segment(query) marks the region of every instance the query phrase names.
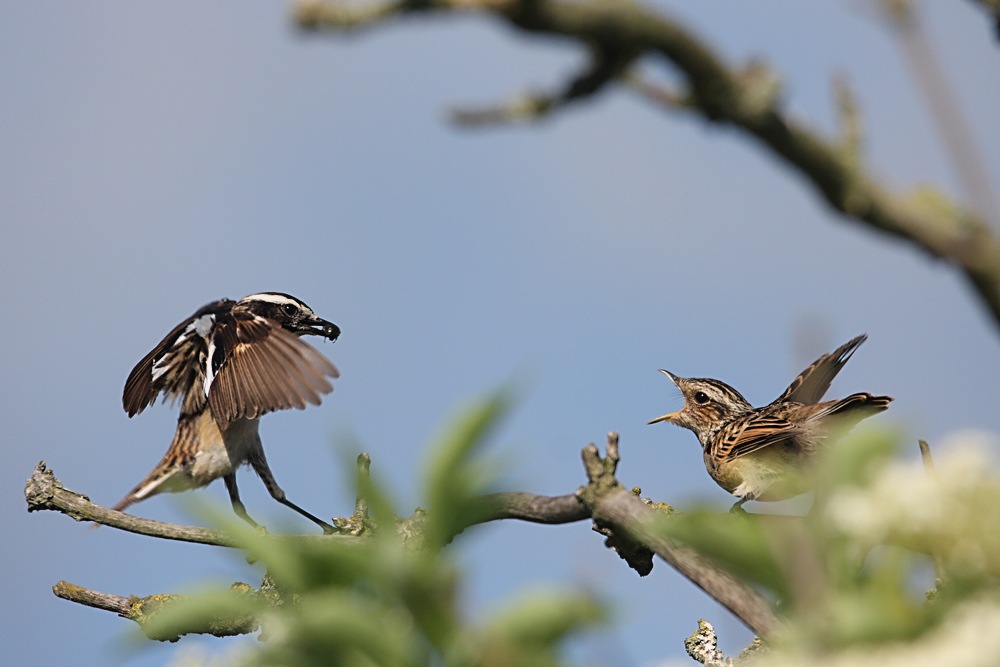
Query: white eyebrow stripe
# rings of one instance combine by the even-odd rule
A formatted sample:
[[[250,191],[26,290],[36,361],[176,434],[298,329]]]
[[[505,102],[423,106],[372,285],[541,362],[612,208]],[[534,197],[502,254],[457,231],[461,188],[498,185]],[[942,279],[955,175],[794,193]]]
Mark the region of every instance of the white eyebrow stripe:
[[[273,293],[259,293],[244,297],[241,301],[253,300],[279,304],[292,304],[298,307],[310,310],[304,303],[297,299],[288,297],[284,295]]]

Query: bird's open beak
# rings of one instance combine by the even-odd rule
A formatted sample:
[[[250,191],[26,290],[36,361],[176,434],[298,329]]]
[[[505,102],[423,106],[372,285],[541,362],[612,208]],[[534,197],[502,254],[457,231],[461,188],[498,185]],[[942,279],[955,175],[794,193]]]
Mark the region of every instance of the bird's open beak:
[[[318,318],[301,322],[300,325],[304,329],[303,333],[306,334],[321,336],[335,342],[341,333],[340,328],[331,322]]]
[[[649,425],[665,421],[675,423],[679,415],[679,411],[662,415],[646,423]],[[677,387],[678,385],[678,377],[666,370],[660,368],[660,372],[667,376]]]

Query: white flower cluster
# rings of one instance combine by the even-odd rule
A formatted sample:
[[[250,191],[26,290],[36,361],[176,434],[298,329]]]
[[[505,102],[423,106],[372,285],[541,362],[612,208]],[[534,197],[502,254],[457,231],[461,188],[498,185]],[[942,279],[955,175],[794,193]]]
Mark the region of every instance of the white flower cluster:
[[[966,603],[955,609],[943,624],[914,640],[867,647],[856,647],[825,655],[805,655],[791,651],[777,651],[766,654],[766,659],[758,664],[770,667],[862,667],[983,667],[996,664],[1000,656],[1000,606],[994,601],[980,601]]]
[[[891,463],[881,470],[868,487],[839,489],[830,499],[826,508],[827,516],[839,531],[863,544],[894,543],[935,554],[949,571],[971,577],[1000,575],[1000,468],[991,452],[997,452],[997,438],[985,434],[969,432],[953,436],[936,451],[934,467],[928,470],[920,460]]]

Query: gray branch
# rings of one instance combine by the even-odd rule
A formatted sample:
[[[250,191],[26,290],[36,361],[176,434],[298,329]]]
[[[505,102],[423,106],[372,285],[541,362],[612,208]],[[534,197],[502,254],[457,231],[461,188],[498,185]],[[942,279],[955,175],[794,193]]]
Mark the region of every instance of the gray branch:
[[[778,620],[767,600],[747,585],[711,564],[694,551],[663,537],[651,523],[666,506],[653,507],[623,488],[614,476],[618,461],[618,434],[608,434],[607,458],[600,458],[596,445],[588,445],[582,452],[588,483],[573,494],[552,497],[522,492],[500,493],[484,496],[473,506],[471,523],[515,519],[547,524],[561,524],[593,518],[596,531],[607,537],[606,544],[617,552],[634,570],[645,576],[652,568],[652,554],[657,555],[727,608],[759,635],[767,636],[777,628]],[[142,535],[227,547],[239,547],[235,539],[220,531],[137,518],[96,505],[82,495],[64,488],[42,461],[27,482],[25,492],[29,512],[47,510],[62,512],[79,521],[92,521]],[[136,600],[101,593],[63,582],[56,587],[56,594],[75,602],[109,610],[142,623],[132,611]],[[357,545],[365,538],[359,535],[370,529],[364,496],[359,495],[354,516],[349,519],[335,520],[334,524],[343,534],[323,535],[267,536],[271,539],[296,540],[337,540],[346,545]],[[419,539],[422,512],[418,510],[412,517],[400,522],[397,527],[404,539]],[[364,454],[358,458],[359,475],[367,475],[369,459]],[[216,623],[228,633],[231,626],[221,619]],[[190,630],[218,634],[210,628]],[[150,596],[158,601],[171,596]],[[256,626],[243,619],[247,627]]]
[[[299,0],[295,16],[302,29],[340,31],[374,27],[407,14],[434,12],[477,12],[490,14],[525,32],[573,40],[585,45],[595,59],[608,58],[607,66],[593,65],[587,71],[600,74],[585,79],[588,85],[570,89],[574,94],[532,95],[515,104],[461,118],[481,122],[539,115],[596,94],[628,74],[623,65],[645,57],[667,62],[681,73],[687,84],[683,93],[667,95],[665,108],[690,110],[712,122],[736,127],[793,169],[834,209],[847,218],[908,243],[930,255],[948,261],[961,272],[1000,328],[1000,242],[987,222],[988,211],[973,211],[950,201],[938,192],[894,193],[875,179],[850,146],[851,137],[827,139],[781,110],[778,77],[754,65],[744,68],[731,67],[692,31],[661,11],[655,11],[636,2],[607,2],[603,0],[409,0],[389,2],[345,3],[328,0]],[[661,104],[666,97],[656,94],[648,99]],[[656,88],[642,85],[640,92]]]
[[[238,548],[242,546],[234,537],[222,531],[200,527],[176,524],[141,518],[113,510],[91,502],[87,496],[65,488],[43,461],[38,463],[32,475],[25,484],[25,496],[29,512],[42,511],[56,511],[82,522],[93,522],[95,528],[98,524],[146,536],[223,547]],[[358,540],[352,534],[336,535],[319,535],[269,536],[273,539],[294,539],[298,540],[323,539],[335,539],[354,544]]]
[[[57,597],[86,606],[113,612],[126,619],[134,621],[149,639],[161,641],[177,641],[182,634],[208,634],[219,637],[248,634],[259,629],[259,621],[252,615],[237,615],[213,618],[202,621],[196,621],[188,627],[175,628],[164,633],[148,623],[158,612],[171,605],[183,600],[183,596],[173,595],[152,595],[143,597],[133,596],[126,597],[95,591],[61,580],[53,588],[53,592]],[[236,583],[230,589],[233,595],[248,596],[262,596],[267,600],[269,591],[255,589],[243,583]]]
[[[664,537],[655,528],[658,509],[651,507],[620,485],[613,475],[618,461],[618,435],[612,432],[608,437],[607,456],[602,459],[595,445],[590,445],[582,452],[590,483],[576,492],[590,510],[598,531],[609,536],[610,543],[635,569],[641,562],[635,564],[629,559],[641,557],[641,550],[646,549],[654,553],[731,612],[759,636],[771,636],[778,627],[779,621],[769,602],[750,586],[717,567],[693,550]]]

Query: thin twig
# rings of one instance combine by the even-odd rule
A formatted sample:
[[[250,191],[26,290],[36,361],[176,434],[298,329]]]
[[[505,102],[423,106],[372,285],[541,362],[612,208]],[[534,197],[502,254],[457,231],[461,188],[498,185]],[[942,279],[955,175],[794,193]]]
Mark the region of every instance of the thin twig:
[[[922,459],[925,469],[928,474],[932,474],[934,467],[934,463],[929,445],[925,440],[919,439],[918,443]]]
[[[359,520],[364,521],[368,519],[368,500],[366,491],[370,484],[370,473],[371,459],[368,453],[364,452],[359,454],[356,461],[357,465],[357,485],[358,491],[356,497],[355,508],[353,516]]]
[[[117,595],[95,591],[65,581],[61,581],[53,586],[53,593],[59,598],[87,606],[113,612],[124,618],[129,618],[131,611],[131,604],[129,598]]]
[[[946,577],[946,573],[943,560],[939,551],[935,550],[930,553],[935,570],[935,583],[934,590],[936,591],[943,587],[947,582]],[[919,439],[918,443],[926,474],[930,476],[935,475],[934,464],[929,444],[925,440]]]

